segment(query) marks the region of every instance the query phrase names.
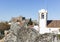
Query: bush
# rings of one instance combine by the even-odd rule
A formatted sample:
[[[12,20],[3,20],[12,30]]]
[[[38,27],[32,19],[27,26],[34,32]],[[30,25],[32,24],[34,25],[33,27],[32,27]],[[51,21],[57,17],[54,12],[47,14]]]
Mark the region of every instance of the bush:
[[[60,34],[57,35],[58,39],[60,39]]]
[[[2,31],[10,29],[10,24],[9,26],[8,22],[1,22],[0,25],[0,32],[2,29]]]

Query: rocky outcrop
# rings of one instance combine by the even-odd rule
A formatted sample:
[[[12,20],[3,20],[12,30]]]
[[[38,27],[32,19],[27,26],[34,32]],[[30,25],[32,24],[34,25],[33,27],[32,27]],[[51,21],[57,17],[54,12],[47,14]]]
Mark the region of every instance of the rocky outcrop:
[[[28,28],[20,27],[17,23],[13,23],[11,26],[11,27],[9,31],[9,35],[8,33],[5,37],[5,40],[3,41],[8,42],[34,42],[36,37],[39,35],[39,32],[32,28]]]
[[[52,42],[52,38],[51,35],[47,34],[42,34],[44,35],[40,35],[36,37],[35,42]]]
[[[31,28],[22,28],[21,30],[20,28],[20,33],[18,33],[18,38],[19,38],[18,42],[19,42],[19,40],[22,42],[34,42],[36,37],[40,34],[35,30]]]
[[[8,30],[8,34],[4,37],[4,42],[17,42],[17,35],[19,34],[17,34],[19,30],[21,27],[16,23],[12,23],[9,31]]]

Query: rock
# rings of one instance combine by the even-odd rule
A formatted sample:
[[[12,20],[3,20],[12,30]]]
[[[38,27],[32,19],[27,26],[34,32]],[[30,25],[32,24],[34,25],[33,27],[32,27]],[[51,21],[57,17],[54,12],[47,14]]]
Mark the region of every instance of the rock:
[[[18,33],[18,37],[20,41],[21,39],[21,42],[34,42],[36,37],[40,34],[34,29],[32,28],[21,28],[19,32],[21,33]]]
[[[17,34],[17,33],[21,27],[20,26],[18,23],[12,23],[9,31],[10,33],[12,31],[16,36]]]
[[[18,34],[17,34],[19,30],[21,27],[16,23],[12,23],[9,31],[9,35],[8,33],[5,37],[5,40],[3,41],[8,42],[17,42],[17,38]]]
[[[39,35],[39,32],[32,28],[29,28],[21,27],[16,23],[12,23],[11,28],[10,26],[9,35],[8,33],[6,37],[5,35],[5,40],[3,41],[8,42],[34,42],[36,37]]]
[[[50,34],[43,34],[38,36],[37,36],[35,40],[35,42],[52,42],[52,35]]]
[[[5,38],[5,41],[3,42],[17,42],[17,38],[13,33],[9,33]]]

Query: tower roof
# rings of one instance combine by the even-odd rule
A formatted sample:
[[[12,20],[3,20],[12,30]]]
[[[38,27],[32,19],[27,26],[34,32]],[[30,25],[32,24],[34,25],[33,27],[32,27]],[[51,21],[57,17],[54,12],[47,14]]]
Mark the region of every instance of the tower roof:
[[[38,13],[46,13],[47,15],[47,10],[43,9],[42,9],[38,11],[40,12]]]

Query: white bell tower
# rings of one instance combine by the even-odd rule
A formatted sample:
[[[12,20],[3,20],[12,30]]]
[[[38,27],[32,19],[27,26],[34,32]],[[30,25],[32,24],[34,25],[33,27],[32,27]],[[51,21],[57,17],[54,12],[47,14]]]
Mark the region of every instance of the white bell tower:
[[[39,10],[39,15],[38,13],[39,17],[39,20],[38,18],[39,24],[39,32],[43,32],[41,33],[45,32],[45,30],[47,23],[47,10],[43,9]]]

